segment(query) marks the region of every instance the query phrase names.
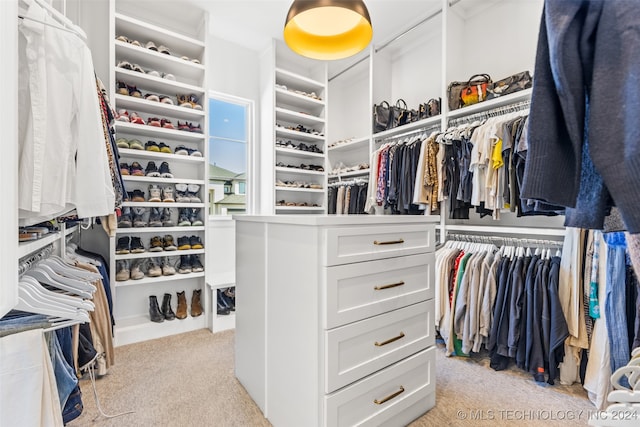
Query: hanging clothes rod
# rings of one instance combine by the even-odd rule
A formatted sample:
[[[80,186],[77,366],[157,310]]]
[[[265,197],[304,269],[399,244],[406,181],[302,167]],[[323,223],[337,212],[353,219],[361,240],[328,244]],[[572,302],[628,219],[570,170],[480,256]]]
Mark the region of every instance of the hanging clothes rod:
[[[384,141],[386,142],[395,140],[403,138],[412,135],[421,133],[425,133],[429,134],[432,132],[440,132],[440,125],[440,124],[423,127],[417,128],[400,134],[384,137],[380,139],[376,139],[376,142]]]
[[[529,109],[531,104],[530,99],[525,101],[521,101],[517,103],[499,107],[492,109],[449,120],[449,126],[454,126],[479,120],[483,120],[492,117],[496,117],[515,112],[523,112]]]
[[[18,272],[20,276],[27,271],[35,264],[40,261],[49,257],[53,253],[54,247],[52,243],[41,249],[37,252],[28,256],[20,261],[18,265]]]
[[[409,33],[425,23],[438,16],[442,13],[442,9],[439,9],[430,15],[424,18],[415,24],[381,45],[373,50],[377,53],[387,47],[394,42],[400,39]],[[366,60],[371,56],[367,54],[349,66],[328,79],[329,82],[350,70]],[[463,0],[453,0],[448,3],[450,8]]]
[[[20,15],[18,15],[18,18],[23,20],[27,20],[45,25],[54,28],[68,32],[73,34],[77,36],[86,42],[86,37],[79,33],[75,30],[68,28],[52,23],[47,22],[26,16]]]
[[[452,233],[448,234],[448,240],[476,243],[491,243],[502,242],[504,246],[508,244],[512,245],[553,246],[555,247],[564,245],[562,241],[545,240],[525,238],[492,236],[473,235],[461,234],[453,234]]]

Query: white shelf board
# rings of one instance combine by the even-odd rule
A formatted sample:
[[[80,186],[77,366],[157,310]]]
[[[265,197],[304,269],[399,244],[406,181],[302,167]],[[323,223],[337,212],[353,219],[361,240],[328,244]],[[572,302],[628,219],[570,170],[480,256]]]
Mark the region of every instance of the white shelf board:
[[[154,70],[160,72],[175,74],[177,80],[183,77],[191,81],[200,82],[203,80],[205,68],[202,64],[197,64],[172,56],[160,53],[141,47],[117,40],[114,40],[116,56],[116,65],[121,60],[126,60],[133,64],[139,64],[145,71]]]
[[[531,98],[532,89],[526,89],[521,91],[475,104],[452,111],[447,114],[447,119],[453,119],[481,112],[527,100]]]
[[[152,138],[169,138],[174,140],[195,141],[201,141],[205,139],[204,134],[191,132],[168,129],[153,126],[136,124],[125,122],[116,121],[116,131],[124,131],[125,133]]]
[[[310,134],[308,133],[291,130],[284,127],[280,127],[276,126],[275,128],[276,132],[276,136],[280,136],[284,137],[298,141],[307,142],[324,142],[325,138],[324,136]]]
[[[171,162],[198,163],[204,163],[206,158],[185,155],[181,155],[149,151],[145,150],[139,150],[118,148],[119,157],[139,159],[160,160]]]
[[[288,89],[301,90],[307,92],[314,92],[321,97],[325,87],[324,83],[306,77],[293,72],[288,71],[281,68],[275,68],[276,79],[276,83],[287,86]]]
[[[302,158],[324,158],[324,153],[318,153],[301,150],[285,148],[281,147],[276,147],[275,149],[276,153],[293,157]]]
[[[279,107],[275,107],[276,117],[277,122],[287,122],[309,126],[322,126],[325,124],[325,120],[322,118],[307,114],[297,112],[286,109]]]
[[[291,187],[275,186],[276,191],[294,192],[311,193],[324,193],[325,191],[324,189],[320,189],[302,188]]]
[[[275,91],[276,95],[276,102],[277,104],[281,103],[305,109],[305,108],[314,110],[315,111],[319,111],[323,109],[325,105],[324,101],[319,100],[311,97],[296,93],[292,91],[276,87]]]
[[[362,169],[354,171],[347,172],[336,174],[329,174],[328,177],[333,179],[334,178],[344,178],[358,176],[368,175],[370,171],[370,167],[366,169]]]
[[[144,46],[147,41],[153,41],[156,46],[165,45],[173,55],[183,56],[183,55],[202,60],[202,56],[205,46],[204,42],[189,36],[171,31],[153,24],[136,19],[125,15],[121,13],[116,13],[115,17],[116,37],[122,35],[126,36],[130,40],[137,40]]]
[[[169,233],[187,233],[206,230],[204,226],[177,226],[173,227],[141,227],[119,228],[116,231],[117,234],[125,234],[148,233],[162,234]]]
[[[305,206],[276,206],[275,209],[277,211],[324,211],[324,207],[320,206],[319,207]]]
[[[20,242],[18,246],[18,259],[26,256],[41,249],[46,246],[60,239],[62,233],[58,232],[53,232],[45,235],[41,238],[37,240],[30,241],[24,242]]]
[[[123,175],[122,177],[123,181],[128,182],[158,183],[176,183],[193,184],[204,185],[205,181],[201,180],[178,178],[169,178],[155,177],[139,176]],[[169,201],[164,203],[170,203]]]
[[[427,129],[436,127],[440,124],[441,116],[437,115],[401,126],[376,133],[373,136],[374,140],[378,140],[386,138],[392,137],[423,128]]]
[[[461,232],[497,233],[501,234],[518,235],[550,236],[564,236],[567,231],[563,228],[546,228],[524,227],[491,226],[475,225],[445,225],[446,231]]]
[[[116,319],[115,330],[115,346],[119,346],[156,338],[179,334],[206,328],[207,312],[202,315],[194,318],[189,315],[183,320],[177,319],[170,321],[166,321],[159,323],[151,322],[148,316],[136,316]]]
[[[115,96],[116,110],[125,109],[132,111],[139,111],[154,115],[158,115],[164,118],[166,117],[191,121],[195,121],[203,119],[205,115],[204,111],[167,104],[153,101],[149,101],[143,98],[139,98],[132,96],[117,94]],[[172,125],[177,126],[177,124],[172,120]]]
[[[324,175],[324,172],[307,170],[301,169],[282,167],[277,167],[274,169],[278,172],[303,175]]]
[[[122,81],[127,84],[136,86],[139,89],[161,94],[171,95],[182,94],[197,94],[202,100],[205,90],[201,87],[149,75],[121,68],[115,67],[116,81]]]
[[[362,138],[357,138],[347,142],[328,147],[328,151],[332,152],[343,151],[347,151],[359,149],[364,149],[368,150],[369,149],[368,145],[370,140],[369,137],[364,137]]]
[[[201,277],[204,277],[205,272],[199,272],[195,273],[182,274],[178,273],[169,276],[149,277],[145,276],[144,278],[138,280],[116,281],[115,286],[119,288],[122,287],[132,286],[136,286],[148,284],[157,284],[155,283],[174,281],[183,280]]]
[[[203,208],[205,207],[204,203],[188,203],[166,202],[123,202],[123,206],[128,207],[155,207],[162,208],[166,207],[173,208],[181,208],[185,207],[190,208]]]
[[[152,252],[146,251],[142,253],[130,254],[115,254],[115,260],[133,259],[150,258],[170,256],[172,257],[175,256],[197,254],[203,254],[205,249],[199,249],[195,250],[191,249],[189,250],[176,250],[172,251]],[[177,245],[177,238],[174,243]]]
[[[65,236],[67,236],[73,233],[79,229],[79,225],[77,224],[71,227],[65,228],[64,233]]]
[[[231,287],[235,286],[236,278],[235,271],[231,271],[224,273],[214,273],[213,276],[214,276],[211,280],[206,283],[211,289],[215,289]]]

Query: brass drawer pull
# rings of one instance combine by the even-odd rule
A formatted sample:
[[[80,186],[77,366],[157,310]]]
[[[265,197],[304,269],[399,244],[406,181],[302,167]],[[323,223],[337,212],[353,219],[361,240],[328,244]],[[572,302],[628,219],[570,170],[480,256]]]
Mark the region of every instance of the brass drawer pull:
[[[380,347],[389,344],[398,340],[404,337],[405,335],[403,332],[399,332],[401,333],[397,336],[389,339],[380,343],[379,342],[375,342],[374,345]]]
[[[396,397],[405,391],[404,387],[400,385],[400,389],[392,394],[380,400],[376,399],[374,401],[375,404],[379,405],[383,404],[388,401]]]
[[[404,281],[400,281],[400,282],[380,286],[380,285],[374,287],[374,290],[382,290],[396,287],[404,285],[405,283]]]
[[[404,239],[400,238],[401,239],[390,241],[379,241],[375,240],[373,243],[375,245],[386,245],[399,244],[404,243]]]

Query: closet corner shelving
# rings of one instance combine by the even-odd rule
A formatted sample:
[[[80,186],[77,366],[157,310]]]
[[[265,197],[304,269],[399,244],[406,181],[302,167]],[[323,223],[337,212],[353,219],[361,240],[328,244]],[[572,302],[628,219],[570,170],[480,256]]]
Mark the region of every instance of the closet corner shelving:
[[[174,226],[117,228],[115,237],[110,238],[110,276],[116,278],[117,264],[121,261],[131,264],[141,262],[146,277],[136,280],[112,281],[114,299],[115,345],[121,345],[186,332],[206,327],[211,308],[205,284],[206,263],[203,249],[149,252],[151,237],[171,235],[176,245],[179,237],[197,236],[207,248],[205,225],[177,226],[180,209],[197,210],[197,215],[204,225],[207,219],[207,161],[208,157],[206,83],[205,66],[206,58],[206,13],[200,16],[200,21],[191,23],[179,32],[166,29],[176,24],[158,25],[129,2],[112,0],[111,39],[111,99],[116,111],[126,110],[131,115],[134,111],[144,120],[145,125],[116,120],[116,138],[140,142],[144,149],[119,148],[120,162],[129,165],[136,161],[144,169],[153,161],[158,169],[164,161],[168,164],[172,178],[122,175],[126,191],[141,190],[145,196],[145,202],[124,201],[123,209],[144,211],[143,218],[148,222],[151,211],[169,209]],[[177,306],[177,294],[184,290],[188,307],[188,318],[153,324],[148,315],[149,296],[155,295],[160,303],[165,292],[171,294],[173,311]],[[145,265],[152,258],[160,264],[164,258],[177,268],[183,256],[196,256],[205,267],[205,271],[154,277],[147,277]],[[174,201],[177,195],[175,186],[180,184],[190,185],[199,202],[149,202],[149,189],[151,185],[173,189]],[[140,238],[146,251],[139,254],[116,254],[118,239],[127,236]],[[195,318],[190,316],[192,292],[200,289],[204,314]],[[147,151],[145,145],[150,141],[167,145],[171,152]],[[137,89],[142,96],[118,93],[118,81]],[[168,119],[174,128],[157,127],[146,124],[150,118]],[[145,99],[146,93],[169,97],[174,102],[166,103]],[[177,146],[199,151],[201,156],[175,154]],[[177,99],[183,95],[200,105],[201,109],[189,108]],[[147,48],[147,42],[153,42],[158,50],[167,47],[169,54]],[[135,71],[119,66],[124,61],[145,71]],[[188,129],[178,130],[178,122],[192,125]],[[118,40],[123,35],[128,41]]]
[[[267,200],[265,205],[274,207],[270,213],[281,214],[321,214],[326,212],[327,165],[326,160],[327,146],[326,142],[327,124],[326,108],[328,96],[326,66],[293,54],[282,42],[274,40],[261,59],[262,74],[270,77],[262,81],[263,93],[268,93],[267,104],[273,106],[262,113],[263,141],[272,143],[273,147],[272,155],[263,156],[264,169],[273,173],[266,180],[271,183],[271,188],[263,188],[263,194],[270,194],[271,201]]]

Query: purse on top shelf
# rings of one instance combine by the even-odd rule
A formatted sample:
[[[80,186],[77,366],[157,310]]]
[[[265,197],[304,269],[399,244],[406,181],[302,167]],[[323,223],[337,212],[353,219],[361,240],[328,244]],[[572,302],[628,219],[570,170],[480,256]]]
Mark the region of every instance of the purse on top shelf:
[[[491,88],[493,83],[489,74],[475,74],[467,82],[451,82],[448,87],[448,98],[449,110],[452,111],[460,108],[464,106],[472,105],[486,100],[488,93],[488,89]]]
[[[487,99],[491,99],[517,92],[521,90],[527,89],[532,87],[532,78],[529,71],[519,72],[506,78],[493,83],[492,87],[488,89]]]

